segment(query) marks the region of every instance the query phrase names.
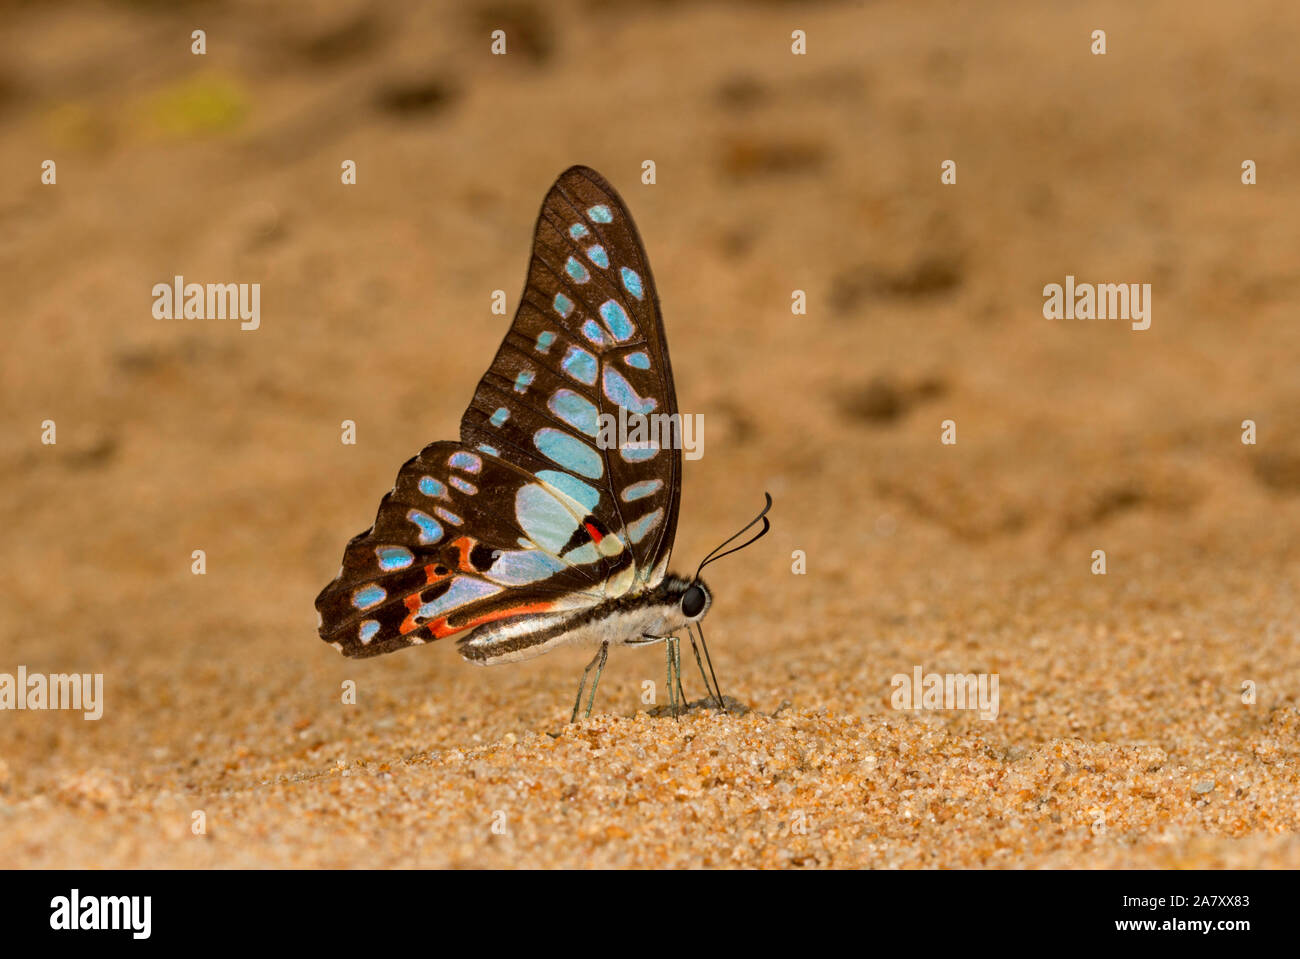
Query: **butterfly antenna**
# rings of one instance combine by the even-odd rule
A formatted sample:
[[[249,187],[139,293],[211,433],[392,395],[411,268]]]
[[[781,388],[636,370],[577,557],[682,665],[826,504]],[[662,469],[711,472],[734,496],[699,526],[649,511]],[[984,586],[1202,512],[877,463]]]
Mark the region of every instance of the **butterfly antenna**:
[[[746,547],[755,542],[768,532],[770,528],[770,522],[764,517],[772,505],[771,495],[765,492],[766,505],[755,518],[739,531],[730,537],[708,554],[700,564],[694,578],[698,579],[701,571],[708,564]],[[758,523],[761,519],[763,523],[763,529],[749,540],[741,545],[723,552],[719,552]]]
[[[709,553],[702,561],[697,569],[694,579],[698,579],[701,572],[708,564],[751,545],[767,533],[770,528],[770,521],[765,517],[772,505],[771,495],[765,492],[765,505],[755,518]],[[687,625],[692,645],[706,688],[715,698],[720,709],[725,710],[725,704],[704,636],[701,623],[696,621]],[[709,689],[709,677],[705,677],[703,664],[699,662],[699,652],[695,645],[695,634],[689,630],[690,625],[698,630],[700,642],[712,681],[712,689]],[[724,549],[761,521],[763,525],[761,530],[747,541],[730,549]]]

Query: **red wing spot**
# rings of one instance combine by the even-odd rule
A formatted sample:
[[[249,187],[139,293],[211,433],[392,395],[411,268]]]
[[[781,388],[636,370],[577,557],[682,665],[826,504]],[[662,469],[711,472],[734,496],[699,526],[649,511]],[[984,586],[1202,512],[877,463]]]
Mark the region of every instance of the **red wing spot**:
[[[426,579],[426,585],[434,584],[443,581],[453,575],[453,571],[441,564],[430,564],[425,567]]]
[[[430,631],[435,638],[442,638],[496,620],[528,614],[546,612],[551,610],[554,604],[550,602],[540,602],[489,611],[457,625],[450,625],[448,621],[450,614],[427,624]]]
[[[477,544],[477,541],[467,536],[463,536],[449,544],[460,553],[457,562],[458,567],[461,571],[473,573],[478,572],[471,562],[470,553]]]
[[[583,524],[586,530],[587,530],[592,540],[595,544],[599,545],[603,538],[604,538],[600,531],[592,524],[588,522]]]
[[[422,604],[419,592],[407,596],[404,601],[404,605],[408,608],[408,614],[399,627],[399,633],[404,636],[418,627],[415,620],[417,614]],[[432,566],[427,569],[431,570]]]

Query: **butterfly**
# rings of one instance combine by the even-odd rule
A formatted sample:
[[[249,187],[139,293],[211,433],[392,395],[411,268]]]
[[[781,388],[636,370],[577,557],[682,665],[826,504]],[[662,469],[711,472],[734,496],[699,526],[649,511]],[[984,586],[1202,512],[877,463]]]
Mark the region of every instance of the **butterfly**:
[[[709,658],[710,688],[692,631],[710,609],[713,596],[699,574],[728,545],[760,521],[766,534],[771,497],[758,517],[708,555],[690,579],[667,572],[677,525],[682,473],[679,414],[658,298],[644,248],[626,206],[611,185],[594,170],[577,165],[562,173],[544,198],[535,229],[526,283],[514,320],[461,421],[459,441],[433,442],[401,467],[394,488],[381,500],[375,524],[346,544],[340,573],[317,597],[321,638],[349,657],[367,657],[455,635],[462,658],[483,665],[520,661],[570,643],[597,647],[583,675],[570,721],[576,720],[588,675],[595,669],[585,715],[590,713],[610,645],[667,644],[668,694],[674,713],[683,700],[678,633],[687,629],[706,687],[720,708],[724,702]],[[647,440],[618,444],[604,427],[634,414],[665,426]]]

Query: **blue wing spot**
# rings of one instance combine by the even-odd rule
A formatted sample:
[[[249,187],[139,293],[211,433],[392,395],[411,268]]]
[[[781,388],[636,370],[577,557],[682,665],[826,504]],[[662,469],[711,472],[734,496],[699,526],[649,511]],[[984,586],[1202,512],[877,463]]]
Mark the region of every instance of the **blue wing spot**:
[[[535,373],[531,370],[525,370],[518,373],[515,379],[513,387],[515,391],[522,394],[526,391],[535,378]]]
[[[609,258],[603,246],[599,245],[594,245],[587,249],[587,256],[595,265],[603,269],[608,268],[609,264]]]
[[[459,477],[454,476],[449,479],[449,483],[455,488],[467,495],[476,495],[478,491],[478,487]]]
[[[603,372],[603,387],[605,395],[609,400],[633,413],[648,414],[656,408],[658,402],[653,398],[641,398],[624,377],[614,367],[606,365]]]
[[[620,342],[630,339],[636,331],[623,307],[611,299],[604,302],[599,309],[600,314],[616,340]]]
[[[640,276],[634,271],[626,267],[621,267],[621,273],[622,283],[627,291],[639,300],[644,299],[644,293]]]
[[[488,579],[505,586],[519,586],[547,579],[554,573],[564,568],[565,564],[559,559],[540,549],[531,548],[523,550],[500,552],[493,564],[484,574]]]
[[[585,283],[589,280],[590,275],[584,266],[575,258],[570,256],[566,262],[565,269],[569,276],[576,282],[580,284]]]
[[[482,466],[481,458],[471,453],[463,452],[456,452],[447,460],[450,467],[471,473],[479,473]]]
[[[501,592],[501,587],[470,577],[459,576],[452,579],[448,588],[442,595],[420,607],[417,615],[424,620],[433,619],[451,610],[476,600]]]
[[[601,559],[601,554],[597,545],[590,541],[581,546],[576,547],[563,554],[563,560],[569,565],[573,566],[584,565],[597,562]]]
[[[495,456],[499,456],[499,450],[496,448],[487,444],[481,444],[476,448],[481,451],[490,455]]]
[[[621,494],[621,499],[625,502],[631,502],[651,496],[663,487],[663,481],[658,479],[635,482],[624,488]]]
[[[376,584],[370,584],[355,591],[352,598],[353,605],[358,609],[364,610],[375,606],[382,602],[387,596],[386,590]]]
[[[553,309],[560,315],[565,318],[569,316],[573,309],[574,305],[572,301],[562,293],[557,293],[553,302]],[[540,347],[540,336],[539,338],[539,349]],[[553,340],[553,334],[550,334]]]
[[[556,338],[556,333],[549,331],[544,331],[538,335],[536,345],[536,350],[541,353],[546,353]]]
[[[435,510],[436,515],[449,524],[458,526],[463,524],[463,519],[455,513],[438,506]]]
[[[654,458],[660,450],[657,446],[640,447],[620,448],[620,456],[625,462],[632,463],[646,462]]]
[[[380,630],[380,625],[378,621],[374,620],[365,620],[360,625],[358,635],[360,640],[363,645],[368,644]]]
[[[570,434],[559,430],[547,427],[538,430],[534,435],[534,443],[542,453],[565,469],[593,479],[601,477],[603,471],[603,465],[600,457],[596,450]]]
[[[624,356],[624,362],[630,367],[641,370],[648,370],[651,364],[648,356],[645,352],[639,351]]]
[[[628,525],[627,530],[628,536],[632,543],[638,543],[648,535],[662,520],[664,513],[663,509],[659,508]]]
[[[570,346],[561,364],[563,370],[575,380],[590,386],[596,384],[597,374],[597,363],[593,354],[579,347]]]
[[[427,514],[418,510],[409,510],[406,518],[419,529],[419,542],[423,545],[429,545],[437,542],[443,536],[443,529],[437,521]]]
[[[579,526],[580,520],[558,499],[539,484],[531,483],[523,486],[517,491],[515,499],[515,511],[517,520],[521,529],[531,541],[550,553],[558,554],[570,540]]]
[[[446,487],[439,481],[429,476],[422,476],[418,483],[418,488],[420,492],[429,497],[445,497],[446,493]]]
[[[414,557],[412,552],[404,547],[396,546],[384,546],[376,549],[380,569],[386,572],[408,568],[413,563]]]
[[[585,338],[594,345],[599,346],[604,346],[608,344],[608,339],[603,329],[593,319],[586,319],[581,327],[581,331]]]
[[[550,470],[541,470],[535,474],[537,478],[556,488],[576,501],[589,513],[594,512],[600,500],[600,491],[567,473]]]
[[[593,222],[600,223],[611,223],[613,219],[612,214],[608,206],[602,204],[590,207],[587,211],[588,216]]]
[[[570,236],[575,240],[587,235],[589,231],[585,225],[581,223],[574,223],[569,229]]]
[[[553,394],[548,402],[548,408],[562,421],[583,433],[595,437],[598,431],[598,411],[596,406],[580,394],[567,389],[559,389]]]
[[[499,407],[492,415],[489,421],[491,425],[498,428],[504,424],[509,417],[509,410],[504,407]]]

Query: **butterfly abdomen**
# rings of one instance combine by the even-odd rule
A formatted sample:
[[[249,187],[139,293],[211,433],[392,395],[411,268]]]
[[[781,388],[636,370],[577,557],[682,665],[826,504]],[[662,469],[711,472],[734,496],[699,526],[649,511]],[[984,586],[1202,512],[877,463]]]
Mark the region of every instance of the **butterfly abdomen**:
[[[542,654],[562,645],[643,645],[659,641],[683,629],[688,619],[682,613],[681,596],[691,583],[670,573],[658,586],[646,591],[612,598],[590,608],[544,616],[521,616],[481,626],[458,641],[459,652],[465,660],[482,665],[521,661]]]

